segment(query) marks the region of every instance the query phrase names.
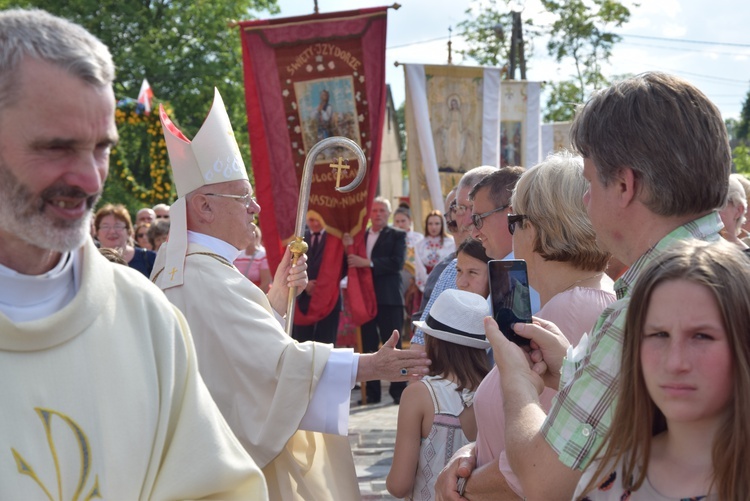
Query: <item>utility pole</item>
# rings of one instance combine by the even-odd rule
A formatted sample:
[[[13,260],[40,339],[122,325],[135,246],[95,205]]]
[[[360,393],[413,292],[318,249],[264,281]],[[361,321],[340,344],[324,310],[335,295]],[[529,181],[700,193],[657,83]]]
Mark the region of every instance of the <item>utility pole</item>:
[[[523,35],[521,15],[521,12],[511,11],[512,19],[511,44],[510,51],[509,64],[508,79],[515,80],[517,62],[520,67],[520,74],[521,80],[526,80],[526,63],[525,59]]]
[[[447,43],[448,55],[448,60],[447,62],[449,65],[452,64],[452,43],[451,39],[452,31],[452,27],[448,26],[449,35],[449,39]]]

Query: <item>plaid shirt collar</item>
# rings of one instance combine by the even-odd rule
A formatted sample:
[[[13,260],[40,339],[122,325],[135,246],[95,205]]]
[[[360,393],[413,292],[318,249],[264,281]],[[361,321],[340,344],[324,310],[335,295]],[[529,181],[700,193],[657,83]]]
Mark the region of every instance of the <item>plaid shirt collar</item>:
[[[633,263],[620,279],[615,282],[615,290],[618,300],[626,296],[634,285],[637,278],[643,269],[665,250],[676,243],[693,238],[708,241],[716,241],[720,238],[719,231],[724,227],[717,212],[715,211],[678,227],[669,233],[650,248]]]

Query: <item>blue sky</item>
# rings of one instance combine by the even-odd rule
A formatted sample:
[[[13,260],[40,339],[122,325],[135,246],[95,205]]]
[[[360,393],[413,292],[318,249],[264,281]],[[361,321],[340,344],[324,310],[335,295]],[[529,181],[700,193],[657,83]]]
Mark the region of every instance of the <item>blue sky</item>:
[[[703,0],[640,0],[640,6],[631,8],[631,22],[616,30],[624,39],[616,46],[609,65],[604,68],[605,75],[613,75],[658,70],[675,74],[691,82],[708,95],[720,109],[725,118],[737,118],[750,86],[750,32],[747,28],[747,21],[750,17],[750,4],[745,0],[715,0],[709,4]],[[456,24],[468,17],[465,10],[479,3],[466,0],[400,0],[402,7],[398,10],[389,10],[386,62],[386,80],[391,86],[396,106],[404,100],[404,69],[394,67],[393,62],[441,64],[448,62],[446,45],[449,26],[454,28],[453,47],[461,49],[462,40],[455,35]],[[558,81],[567,79],[573,74],[572,64],[558,64],[546,55],[545,40],[535,40],[528,76],[530,80]],[[393,2],[365,0],[318,0],[321,12],[387,5]],[[309,14],[313,12],[313,0],[279,0],[281,11],[280,17]],[[535,0],[520,2],[525,12],[532,16],[537,8]],[[454,52],[454,64],[475,65],[473,60],[464,60]]]

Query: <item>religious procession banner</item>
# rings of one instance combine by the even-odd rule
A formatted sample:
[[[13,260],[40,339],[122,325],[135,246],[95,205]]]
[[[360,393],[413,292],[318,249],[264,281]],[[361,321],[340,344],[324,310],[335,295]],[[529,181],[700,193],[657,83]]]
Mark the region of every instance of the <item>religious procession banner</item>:
[[[343,157],[350,169],[340,171],[340,185],[347,185],[355,178],[358,168],[356,157],[342,149],[328,149],[317,157],[313,173],[309,209],[322,216],[329,236],[324,253],[325,263],[340,263],[344,258],[340,237],[347,232],[353,235],[356,244],[363,239],[368,208],[376,193],[385,104],[385,50],[387,7],[382,7],[308,16],[244,22],[240,23],[243,52],[250,143],[256,195],[261,206],[260,223],[270,265],[274,269],[280,261],[284,245],[293,238],[303,168],[307,152],[320,140],[333,136],[344,136],[360,144],[368,163],[366,179],[353,192],[343,194],[336,192],[337,172],[328,166]],[[303,325],[313,323],[330,313],[338,297],[339,265],[321,266],[314,297],[306,314],[296,310],[295,322]],[[350,271],[349,287],[357,288],[357,279]],[[369,282],[367,289],[371,288],[371,272],[366,269]],[[367,290],[362,301],[374,296]],[[364,304],[365,309],[372,310],[372,305]]]
[[[503,80],[500,87],[500,161],[499,166],[521,166],[529,168],[538,163],[541,157],[541,111],[540,102],[541,82],[515,81]]]
[[[570,139],[569,135],[572,122],[568,121],[564,122],[555,122],[542,124],[542,155],[541,159],[545,158],[549,155],[564,149],[571,149]]]
[[[540,83],[534,82],[501,80],[500,68],[471,67],[463,66],[406,64],[406,129],[409,140],[407,155],[413,216],[416,227],[431,209],[444,209],[444,196],[455,186],[466,171],[481,165],[503,166],[508,165],[530,166],[538,162],[540,155]]]

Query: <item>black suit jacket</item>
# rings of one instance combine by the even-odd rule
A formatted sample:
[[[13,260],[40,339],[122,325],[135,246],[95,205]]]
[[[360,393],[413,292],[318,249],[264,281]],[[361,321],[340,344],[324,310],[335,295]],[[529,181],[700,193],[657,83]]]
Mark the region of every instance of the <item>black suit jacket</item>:
[[[312,280],[317,279],[323,257],[323,253],[327,239],[327,232],[323,231],[319,238],[319,242],[315,249],[312,249],[312,233],[308,230],[304,234],[304,239],[307,244],[309,249],[307,253],[307,270],[308,278]]]
[[[378,305],[390,305],[403,306],[403,297],[401,293],[401,271],[404,265],[406,253],[406,232],[386,225],[382,230],[372,250],[371,259],[373,264],[372,271],[375,292]]]

